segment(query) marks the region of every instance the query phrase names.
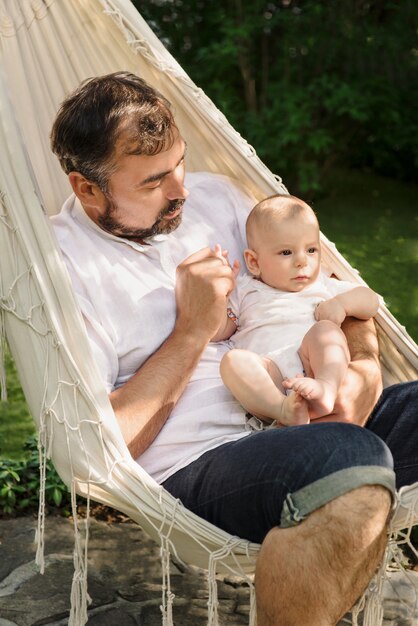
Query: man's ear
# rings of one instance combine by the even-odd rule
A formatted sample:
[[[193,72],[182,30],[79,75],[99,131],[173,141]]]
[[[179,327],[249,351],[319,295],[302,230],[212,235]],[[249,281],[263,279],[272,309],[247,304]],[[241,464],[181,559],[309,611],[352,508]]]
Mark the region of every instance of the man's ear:
[[[247,267],[250,273],[258,278],[260,275],[260,270],[258,260],[258,255],[254,250],[250,249],[244,249],[244,259]]]
[[[101,214],[106,202],[106,198],[104,194],[96,184],[90,181],[78,172],[71,172],[68,177],[74,193],[80,201],[87,213],[92,217],[97,214]]]

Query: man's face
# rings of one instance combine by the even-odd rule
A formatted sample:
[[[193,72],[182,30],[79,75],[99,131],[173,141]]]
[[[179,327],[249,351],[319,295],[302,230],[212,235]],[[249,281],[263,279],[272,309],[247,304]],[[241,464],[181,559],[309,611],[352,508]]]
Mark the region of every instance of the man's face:
[[[103,208],[97,219],[98,224],[105,230],[117,236],[140,241],[159,233],[169,233],[176,229],[181,222],[183,204],[188,194],[184,186],[184,166],[185,144],[179,134],[172,147],[153,156],[133,155],[120,155],[117,170],[111,175]]]

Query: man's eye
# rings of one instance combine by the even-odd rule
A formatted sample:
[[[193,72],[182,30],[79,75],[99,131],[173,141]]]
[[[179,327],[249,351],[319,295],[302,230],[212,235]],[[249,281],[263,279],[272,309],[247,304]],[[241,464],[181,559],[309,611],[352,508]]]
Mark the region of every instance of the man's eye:
[[[161,185],[161,181],[158,182],[152,185],[148,185],[145,189],[150,190],[156,189],[160,187]]]
[[[281,255],[286,256],[291,255],[291,250],[284,250],[280,252]]]

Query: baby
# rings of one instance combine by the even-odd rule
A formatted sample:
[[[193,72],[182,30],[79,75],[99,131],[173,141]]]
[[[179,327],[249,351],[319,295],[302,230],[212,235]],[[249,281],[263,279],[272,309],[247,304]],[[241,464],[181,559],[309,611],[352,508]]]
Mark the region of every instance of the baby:
[[[303,424],[332,412],[339,388],[347,371],[350,356],[345,336],[340,327],[347,315],[366,320],[376,315],[379,304],[377,295],[369,288],[327,277],[321,270],[320,227],[313,211],[304,201],[292,196],[276,195],[260,202],[249,215],[246,226],[248,246],[243,255],[251,276],[238,276],[235,290],[231,293],[227,316],[212,341],[219,341],[231,338],[233,349],[222,358],[221,373],[224,383],[247,411],[264,420],[273,420],[282,425]],[[227,262],[218,244],[214,251]]]

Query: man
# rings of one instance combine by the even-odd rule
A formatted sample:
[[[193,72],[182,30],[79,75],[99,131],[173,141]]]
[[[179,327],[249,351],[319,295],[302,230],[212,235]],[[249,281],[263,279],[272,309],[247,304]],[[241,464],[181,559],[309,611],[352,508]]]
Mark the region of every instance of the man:
[[[211,174],[191,174],[184,185],[185,144],[175,124],[168,101],[139,78],[123,72],[87,81],[63,103],[52,129],[52,146],[75,191],[53,223],[72,278],[94,354],[131,456],[190,509],[233,534],[263,543],[255,572],[259,626],[335,624],[362,592],[380,562],[386,541],[386,527],[394,485],[391,454],[381,438],[355,424],[364,424],[381,390],[376,341],[371,323],[349,321],[345,328],[353,359],[331,423],[251,432],[242,409],[223,386],[219,376],[219,361],[229,347],[223,343],[211,343],[225,310],[226,299],[234,285],[234,270],[212,247],[219,241],[235,260],[244,246],[243,223],[252,203],[227,179]],[[399,386],[384,396],[372,420],[376,431],[385,427],[398,463],[407,468],[401,480],[409,483],[416,474],[412,448],[401,435],[413,421],[407,408],[416,388]]]

